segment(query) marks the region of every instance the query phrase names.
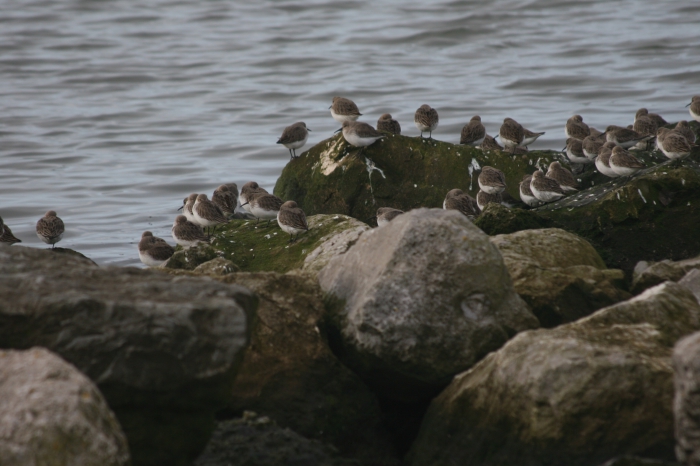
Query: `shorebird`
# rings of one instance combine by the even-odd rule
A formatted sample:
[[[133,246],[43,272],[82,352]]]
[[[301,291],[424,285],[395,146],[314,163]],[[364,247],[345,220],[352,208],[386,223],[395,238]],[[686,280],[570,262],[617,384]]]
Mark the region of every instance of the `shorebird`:
[[[620,176],[629,176],[646,167],[636,157],[620,146],[616,146],[612,151],[609,161],[610,168]]]
[[[228,219],[218,206],[208,199],[207,194],[199,194],[193,206],[193,212],[194,218],[199,225],[207,229],[207,233],[210,234],[209,228],[213,227],[214,231],[218,225],[223,224],[228,222]]]
[[[503,192],[506,187],[506,182],[505,175],[502,171],[489,166],[484,166],[478,177],[478,183],[481,190],[489,194],[497,194]]]
[[[531,207],[536,207],[542,204],[542,202],[534,196],[530,186],[532,178],[532,175],[524,175],[523,179],[519,185],[520,197],[523,202],[527,205]]]
[[[588,159],[593,160],[597,157],[598,152],[605,142],[605,141],[596,136],[590,135],[584,138],[581,144],[583,153]]]
[[[443,205],[443,210],[457,210],[469,218],[473,219],[478,216],[481,212],[476,200],[459,189],[451,189],[446,195]]]
[[[570,162],[574,164],[578,164],[582,165],[592,163],[593,161],[587,157],[583,150],[582,144],[582,140],[574,138],[568,138],[566,142],[566,146],[563,150]]]
[[[178,215],[176,218],[172,228],[172,236],[176,243],[182,246],[186,249],[196,245],[200,242],[208,242],[208,238],[201,229],[201,227],[187,220],[187,218],[183,215]]]
[[[429,132],[429,139],[432,139],[432,132],[438,127],[439,119],[437,111],[433,108],[426,104],[422,104],[416,111],[414,117],[414,122],[416,126],[421,132],[420,138],[424,132]]]
[[[494,137],[489,136],[491,135],[486,134],[483,141],[480,145],[481,151],[502,151],[504,148],[498,144]]]
[[[696,135],[692,129],[689,125],[687,121],[681,119],[673,130],[683,135],[686,139],[688,143],[692,145],[696,142]]]
[[[233,215],[237,206],[237,201],[236,197],[232,195],[227,185],[219,185],[213,193],[211,201],[220,209],[225,216],[229,217]]]
[[[501,204],[503,201],[503,197],[501,193],[491,194],[485,192],[481,190],[477,193],[476,200],[477,204],[480,210],[484,210],[486,206],[491,203]]]
[[[625,149],[629,148],[640,142],[644,142],[653,138],[653,135],[642,135],[632,129],[625,128],[613,125],[609,125],[606,129],[605,133],[607,142],[613,142],[617,145]]]
[[[161,238],[153,236],[152,232],[146,230],[143,234],[138,246],[139,256],[141,262],[150,267],[157,267],[162,265],[170,259],[174,253],[174,249]]]
[[[404,211],[388,207],[382,207],[378,209],[375,217],[379,228],[380,227],[388,223],[396,217],[404,213]]]
[[[649,113],[646,108],[640,108],[635,115],[635,123],[638,118],[642,117],[646,117],[653,121],[656,125],[658,127],[666,125],[668,123],[664,118],[659,115],[655,113]],[[638,132],[639,130],[634,129]]]
[[[556,180],[546,177],[544,173],[540,170],[533,172],[530,188],[535,197],[541,201],[546,203],[558,200],[566,195]]]
[[[600,174],[613,178],[620,176],[610,167],[609,160],[612,154],[612,150],[617,147],[615,143],[611,142],[606,142],[599,150],[595,162],[596,167]]]
[[[517,147],[522,145],[524,138],[524,128],[512,118],[505,118],[503,123],[499,131],[499,136],[505,147],[511,149],[511,154],[514,154]]]
[[[331,106],[329,108],[333,119],[342,124],[347,121],[355,121],[362,115],[357,106],[353,101],[346,98],[336,96],[333,98]]]
[[[572,138],[577,139],[582,141],[586,137],[590,135],[591,133],[590,129],[587,124],[583,122],[583,119],[581,115],[574,115],[568,119],[565,128],[565,132],[567,139]]]
[[[290,155],[290,159],[297,158],[295,150],[304,146],[308,138],[308,132],[312,130],[307,128],[305,122],[297,122],[290,126],[286,127],[277,142],[277,144],[282,144],[289,149]]]
[[[480,116],[477,115],[472,117],[469,123],[464,126],[461,132],[460,144],[475,146],[478,146],[482,144],[486,135],[486,131],[484,125],[482,124]]]
[[[372,144],[378,140],[387,136],[375,130],[371,125],[363,122],[345,121],[343,124],[341,129],[336,131],[337,132],[341,131],[344,138],[350,145],[362,148],[358,154],[361,154],[364,148]]]
[[[268,226],[272,219],[276,219],[281,207],[284,202],[279,198],[271,194],[255,193],[248,197],[248,202],[250,205],[250,211],[257,219],[256,224],[261,219],[268,220]]]
[[[250,213],[249,195],[253,194],[268,194],[268,192],[263,188],[259,186],[257,182],[252,181],[244,184],[241,189],[239,198],[241,207],[249,213]]]
[[[689,112],[692,118],[696,121],[700,122],[700,95],[692,96],[691,103],[685,106],[689,108]]]
[[[65,229],[64,223],[57,215],[55,211],[49,211],[36,223],[36,231],[37,235],[44,243],[51,244],[53,249],[55,248],[55,244],[61,240]]]
[[[380,116],[377,123],[377,130],[387,132],[398,135],[402,134],[401,133],[401,127],[398,121],[392,118],[391,114],[386,113]]]
[[[555,161],[551,163],[545,177],[553,179],[557,182],[565,193],[578,191],[579,186],[571,171],[561,166],[560,163]]]
[[[533,132],[525,128],[523,128],[524,133],[524,137],[523,141],[520,145],[526,147],[533,143],[541,136],[545,134],[545,132]]]
[[[194,193],[184,199],[183,204],[178,210],[182,210],[187,220],[198,225],[198,223],[194,217],[192,209],[195,202],[197,198],[198,194]]]
[[[11,245],[15,243],[19,243],[22,241],[15,237],[12,232],[9,226],[4,223],[0,216],[0,243],[7,243]]]
[[[290,242],[296,239],[294,235],[298,236],[299,234],[309,230],[306,216],[302,209],[298,207],[296,201],[286,201],[280,206],[276,217],[279,225],[282,230],[290,234]]]
[[[691,152],[691,147],[686,138],[680,133],[674,130],[670,130],[667,128],[659,128],[657,135],[657,143],[658,147],[668,159],[679,159],[687,157]]]
[[[639,115],[639,111],[635,120],[632,129],[642,136],[648,136],[649,138],[643,142],[637,143],[634,147],[648,150],[650,142],[656,135],[658,126],[655,120],[648,115]],[[639,109],[643,111],[647,109]]]

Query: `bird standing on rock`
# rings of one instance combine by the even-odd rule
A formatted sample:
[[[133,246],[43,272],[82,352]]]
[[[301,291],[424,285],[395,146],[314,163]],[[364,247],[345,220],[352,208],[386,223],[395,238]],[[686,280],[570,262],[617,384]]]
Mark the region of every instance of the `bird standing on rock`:
[[[501,204],[503,201],[503,197],[501,193],[488,193],[482,190],[477,193],[476,199],[477,205],[482,212],[488,204],[492,203]]]
[[[530,185],[532,180],[532,175],[524,175],[524,176],[519,186],[520,196],[522,202],[531,207],[537,207],[543,203],[537,199],[532,192]]]
[[[380,116],[377,123],[377,130],[387,132],[398,135],[402,134],[401,133],[401,127],[398,121],[392,118],[391,114],[386,113]]]
[[[244,184],[241,189],[239,199],[240,199],[241,207],[249,213],[251,212],[250,210],[249,197],[253,194],[268,194],[268,192],[263,188],[259,186],[257,182],[252,181]]]
[[[187,220],[187,218],[183,215],[178,215],[176,218],[171,230],[172,236],[176,243],[182,246],[186,249],[196,245],[200,242],[208,242],[209,238],[207,237],[199,226]]]
[[[299,234],[309,230],[306,216],[302,209],[298,207],[296,201],[287,201],[280,206],[277,215],[277,220],[280,227],[285,232],[290,234],[290,242],[295,240],[294,235],[298,236]]]
[[[36,231],[37,235],[44,243],[51,244],[53,249],[55,248],[55,244],[61,240],[65,229],[63,221],[58,217],[55,211],[49,211],[36,223]]]
[[[524,129],[518,122],[511,118],[505,118],[499,132],[499,136],[506,149],[511,148],[511,154],[514,154],[517,147],[522,145],[524,138]]]
[[[558,200],[566,195],[556,180],[546,177],[544,173],[540,170],[533,172],[530,188],[535,197],[541,201],[546,203]]]
[[[533,143],[541,136],[545,134],[545,132],[533,132],[525,128],[523,128],[524,136],[523,140],[520,146],[525,147],[526,147]]]
[[[579,186],[571,171],[561,166],[559,162],[554,161],[550,165],[548,170],[545,176],[557,181],[564,192],[573,192],[578,191]]]
[[[610,167],[609,160],[612,154],[612,150],[617,147],[615,143],[611,142],[606,142],[599,150],[595,162],[596,167],[599,172],[600,173],[608,177],[613,178],[620,176]]]
[[[679,159],[687,157],[691,152],[691,146],[682,134],[674,130],[670,130],[667,128],[660,128],[657,133],[657,146],[664,154],[668,159]]]
[[[505,175],[502,171],[489,166],[484,166],[478,177],[478,183],[481,190],[489,194],[497,194],[503,192],[506,187],[506,182]]]
[[[385,135],[377,131],[370,125],[363,122],[345,121],[343,124],[341,129],[336,131],[337,132],[341,131],[344,138],[350,145],[361,148],[360,153],[368,146],[380,139],[386,137]]]
[[[152,232],[148,231],[144,231],[138,246],[139,256],[141,262],[150,267],[157,267],[162,265],[170,259],[174,253],[174,249],[161,238],[153,236]]]
[[[342,123],[349,121],[355,121],[362,115],[357,106],[352,100],[337,96],[333,98],[331,106],[329,108],[332,116],[337,122]]]
[[[480,116],[477,115],[472,117],[469,123],[463,127],[461,133],[460,144],[475,146],[479,146],[483,142],[486,135],[486,131],[484,125],[482,124]]]
[[[227,185],[220,185],[213,193],[211,201],[222,211],[225,216],[229,217],[233,215],[237,206],[237,202],[234,200],[235,198],[230,191]]]
[[[591,134],[590,128],[587,124],[583,122],[583,119],[581,115],[574,115],[568,119],[565,128],[565,134],[567,138],[572,138],[577,139],[581,141]]]
[[[470,196],[459,189],[451,189],[446,195],[443,205],[443,210],[457,210],[472,220],[479,215],[480,215],[481,211],[475,199]]]
[[[304,146],[308,138],[308,132],[312,130],[307,128],[305,122],[297,122],[290,126],[286,127],[277,142],[277,144],[282,144],[289,149],[291,159],[297,158],[295,150]]]
[[[640,142],[644,142],[653,138],[653,135],[643,135],[633,130],[614,125],[610,125],[606,129],[605,133],[607,142],[613,142],[617,145],[625,149],[629,148]]]
[[[198,224],[207,229],[207,233],[210,234],[209,229],[212,226],[215,232],[216,226],[229,222],[228,219],[218,206],[208,199],[207,194],[199,194],[193,206],[193,214],[194,218]]]
[[[692,145],[696,142],[696,136],[692,129],[689,125],[687,121],[681,119],[677,124],[673,131],[675,131],[683,135],[686,139],[688,143]]]
[[[666,125],[668,123],[664,118],[659,115],[655,113],[649,113],[646,108],[640,108],[635,115],[635,121],[641,117],[645,117],[651,119],[657,127]],[[636,131],[640,131],[638,130],[635,128]]]
[[[416,126],[421,132],[420,138],[422,138],[423,132],[429,132],[429,139],[432,139],[432,132],[438,127],[439,119],[437,111],[433,108],[426,104],[422,104],[416,111],[414,117],[414,122]]]
[[[15,243],[21,242],[21,240],[15,237],[12,232],[9,226],[4,223],[0,216],[0,243],[7,243],[11,245]]]
[[[375,217],[377,222],[378,228],[388,223],[396,217],[404,213],[404,211],[388,207],[382,207],[377,210],[377,213]]]
[[[609,161],[610,168],[620,176],[629,176],[644,168],[646,166],[633,155],[626,150],[619,146],[618,146],[613,149]]]

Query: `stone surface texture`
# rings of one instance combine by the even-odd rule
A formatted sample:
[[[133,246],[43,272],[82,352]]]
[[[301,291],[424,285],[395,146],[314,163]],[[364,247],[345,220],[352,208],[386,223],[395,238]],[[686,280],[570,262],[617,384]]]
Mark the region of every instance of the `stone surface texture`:
[[[624,290],[624,273],[620,270],[607,269],[602,259],[593,247],[584,239],[560,229],[531,229],[510,234],[493,236],[491,240],[500,250],[514,283],[515,289],[531,308],[544,327],[551,327],[576,320],[604,307],[611,305],[629,298],[630,294]]]
[[[73,366],[46,349],[37,347],[23,351],[9,350],[0,352],[0,464],[7,466],[124,466],[130,465],[129,452],[126,438],[114,415],[96,386]]]
[[[687,466],[700,466],[700,331],[680,340],[674,349],[673,356],[675,394],[673,407],[675,422],[676,450],[676,456],[680,463]]]
[[[684,277],[690,270],[700,269],[700,256],[680,261],[663,260],[659,262],[651,262],[642,261],[637,264],[633,272],[633,278],[631,291],[636,294],[641,293],[642,291],[665,281],[677,281]]]
[[[188,464],[203,448],[214,426],[214,412],[228,401],[228,394],[249,339],[248,318],[254,311],[258,301],[250,291],[241,287],[221,284],[207,278],[173,277],[158,271],[116,267],[98,268],[85,264],[84,260],[37,249],[12,247],[0,250],[0,347],[23,349],[39,345],[59,354],[95,382],[116,414],[128,438],[134,464]]]
[[[339,357],[384,396],[408,401],[429,397],[448,383],[455,374],[465,370],[520,331],[538,327],[537,319],[529,312],[525,303],[514,291],[510,277],[498,250],[481,231],[459,212],[434,209],[417,209],[400,216],[384,226],[365,233],[347,253],[332,259],[319,274],[319,280],[331,312],[328,321],[330,341]]]
[[[700,329],[700,306],[688,290],[668,281],[629,300],[601,310],[581,320],[555,328],[524,332],[514,338],[498,351],[492,353],[470,370],[460,375],[431,403],[406,465],[495,465],[516,464],[524,466],[595,466],[621,455],[633,455],[667,461],[674,460],[672,349],[677,340]]]

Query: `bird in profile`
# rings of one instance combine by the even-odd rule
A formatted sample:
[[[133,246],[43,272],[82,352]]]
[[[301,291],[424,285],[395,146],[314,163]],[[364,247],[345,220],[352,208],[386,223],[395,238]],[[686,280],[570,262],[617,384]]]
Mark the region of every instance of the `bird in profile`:
[[[333,98],[331,106],[329,108],[332,116],[337,122],[342,123],[349,121],[355,121],[362,115],[357,106],[352,100],[342,97],[337,96]]]
[[[290,243],[296,240],[295,235],[296,235],[298,239],[298,235],[309,230],[305,212],[301,208],[300,209],[295,201],[286,201],[279,207],[279,211],[277,213],[277,220],[280,227],[285,232],[290,234]]]
[[[183,215],[178,215],[176,218],[171,230],[172,236],[176,243],[182,246],[186,249],[196,245],[200,242],[208,242],[209,238],[202,230],[199,226],[187,220],[187,218]]]
[[[685,107],[690,107],[689,112],[691,116],[695,121],[700,122],[700,95],[696,95],[692,97],[691,102]]]
[[[208,234],[212,233],[216,230],[216,226],[229,222],[227,217],[216,204],[209,200],[206,194],[199,194],[193,206],[193,214],[194,218],[199,225],[207,229]],[[213,231],[210,233],[210,227],[213,227]]]
[[[277,144],[282,144],[289,150],[291,159],[296,158],[296,149],[303,147],[307,141],[308,137],[308,132],[312,130],[307,128],[305,122],[297,122],[290,126],[286,127],[277,142]]]
[[[610,167],[609,160],[612,154],[612,150],[617,147],[615,143],[611,142],[606,142],[599,150],[595,162],[596,167],[599,172],[604,175],[611,178],[615,178],[620,176]]]
[[[432,132],[438,127],[439,119],[438,112],[433,108],[426,104],[422,104],[416,111],[414,117],[414,122],[416,126],[421,132],[420,137],[422,138],[424,132],[429,132],[429,139],[432,139]]]
[[[562,189],[565,193],[578,191],[579,186],[571,171],[565,168],[558,162],[554,160],[550,165],[548,170],[545,176],[557,181]]]
[[[144,231],[138,245],[139,257],[142,263],[150,267],[156,267],[161,266],[171,258],[174,253],[174,248],[161,238],[155,236],[149,231]]]
[[[520,146],[525,147],[526,147],[533,143],[541,136],[545,134],[545,132],[535,132],[531,131],[526,128],[523,128],[524,136],[523,140]]]
[[[544,172],[538,170],[533,173],[530,186],[532,192],[537,199],[546,203],[558,200],[565,196],[565,194],[558,182],[555,180],[545,176]]]
[[[486,131],[480,116],[476,115],[471,118],[469,123],[464,126],[461,132],[460,144],[475,146],[481,145],[486,136]]]
[[[682,134],[674,130],[670,130],[667,128],[660,128],[657,133],[657,146],[668,159],[681,159],[690,155],[692,149],[689,142],[687,140]]]
[[[620,146],[616,146],[612,151],[609,161],[610,168],[620,176],[629,176],[646,167],[645,165],[629,152]]]
[[[380,227],[388,223],[395,218],[400,215],[404,213],[404,211],[398,209],[387,207],[380,207],[377,211],[375,218],[379,227]]]
[[[514,154],[517,147],[522,145],[524,138],[524,129],[518,122],[511,118],[505,118],[499,132],[499,136],[506,149],[511,148],[511,154]]]
[[[663,126],[669,124],[664,118],[659,115],[655,113],[649,113],[646,108],[640,108],[635,115],[635,123],[638,118],[642,117],[646,117],[650,119],[658,127]]]
[[[481,212],[476,200],[459,189],[451,189],[446,195],[443,205],[443,210],[457,210],[472,220],[478,216]]]
[[[681,119],[673,130],[683,135],[686,139],[688,143],[692,145],[696,142],[696,135],[692,129],[689,125],[687,121]]]
[[[481,190],[489,194],[497,194],[503,192],[506,187],[506,180],[505,175],[501,170],[488,166],[484,166],[481,171],[478,177],[478,183]]]
[[[285,202],[279,198],[271,194],[263,193],[253,193],[248,198],[248,204],[250,204],[250,213],[257,218],[256,224],[261,219],[268,220],[268,226],[272,219],[276,219],[283,203]]]
[[[231,192],[227,185],[221,185],[217,187],[213,193],[211,201],[228,217],[231,217],[235,212],[237,205],[237,199]]]
[[[377,130],[394,134],[399,135],[401,134],[401,127],[398,121],[392,118],[391,114],[386,113],[380,116],[377,123]]]
[[[252,181],[244,184],[241,189],[239,198],[241,207],[249,213],[250,213],[250,209],[249,198],[252,194],[268,194],[268,192],[263,188],[259,186],[257,182]]]
[[[531,207],[537,207],[543,203],[533,195],[530,185],[532,179],[532,175],[525,175],[519,185],[520,197],[522,202]]]
[[[36,231],[37,235],[44,243],[51,244],[53,249],[55,248],[55,244],[61,240],[65,229],[64,223],[57,215],[55,211],[51,210],[46,213],[36,224]]]
[[[617,145],[625,149],[630,148],[641,142],[645,142],[653,138],[653,135],[643,135],[632,129],[622,127],[614,125],[610,125],[605,129],[606,139],[607,142],[613,142]]]
[[[336,131],[337,132],[341,131],[344,138],[350,145],[361,148],[360,153],[364,150],[364,148],[387,136],[377,131],[370,125],[364,122],[348,121],[344,121],[341,129]]]
[[[476,199],[477,205],[482,212],[488,204],[500,204],[504,202],[502,193],[488,193],[482,190],[477,193]]]
[[[20,244],[21,240],[15,237],[12,232],[9,226],[4,223],[0,216],[0,243],[6,243],[11,245],[19,242]]]
[[[581,141],[591,134],[590,128],[587,124],[583,122],[583,119],[581,115],[574,115],[568,119],[565,128],[565,132],[567,139],[570,138],[581,140]]]

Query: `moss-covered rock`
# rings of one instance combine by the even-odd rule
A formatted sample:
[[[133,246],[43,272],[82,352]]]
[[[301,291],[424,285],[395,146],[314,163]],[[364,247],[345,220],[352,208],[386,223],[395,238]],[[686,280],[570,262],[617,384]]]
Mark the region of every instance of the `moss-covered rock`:
[[[243,271],[249,272],[266,271],[284,272],[301,268],[309,254],[334,235],[349,229],[360,228],[367,228],[366,224],[344,215],[315,215],[307,218],[309,231],[300,235],[295,241],[290,243],[290,236],[279,228],[276,221],[234,220],[218,228],[209,244],[203,243],[186,250],[178,250],[168,262],[165,267],[173,269],[193,270],[200,265],[215,258],[222,258],[230,261]]]
[[[193,272],[206,275],[217,276],[225,275],[239,271],[239,267],[229,260],[219,257],[217,257],[198,266],[193,270]]]
[[[611,305],[629,298],[630,294],[624,290],[624,275],[621,270],[607,269],[602,259],[591,245],[583,239],[573,234],[560,229],[539,229],[522,231],[505,235],[498,235],[491,238],[491,242],[499,248],[512,279],[516,291],[525,300],[544,327],[551,327],[579,319],[603,307]]]
[[[480,216],[476,218],[474,224],[486,233],[490,235],[496,235],[513,233],[518,231],[534,229],[548,228],[552,225],[552,221],[544,217],[533,211],[520,208],[510,208],[500,204],[492,203],[486,205]]]

